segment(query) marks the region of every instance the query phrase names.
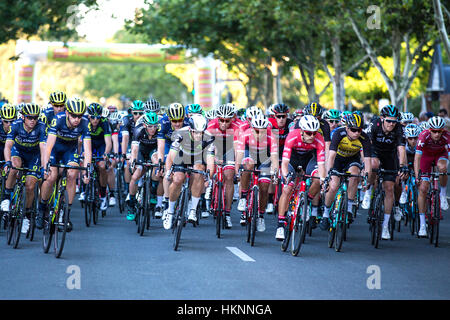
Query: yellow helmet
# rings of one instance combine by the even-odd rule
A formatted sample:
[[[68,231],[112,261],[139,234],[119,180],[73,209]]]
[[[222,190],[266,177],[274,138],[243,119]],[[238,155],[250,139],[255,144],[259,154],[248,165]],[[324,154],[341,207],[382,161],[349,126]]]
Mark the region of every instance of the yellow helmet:
[[[184,119],[185,115],[185,109],[182,104],[178,103],[173,103],[169,105],[168,109],[167,114],[170,120],[180,120]]]
[[[56,91],[52,93],[51,92],[49,99],[51,104],[61,105],[66,103],[67,98],[65,93],[61,91]]]
[[[66,105],[66,109],[69,113],[78,115],[82,115],[85,113],[86,109],[86,106],[85,101],[77,98],[73,98],[75,99],[71,99],[67,100]]]
[[[17,115],[16,108],[15,106],[8,104],[4,104],[1,108],[0,110],[1,116],[2,119],[7,120],[15,120]]]
[[[21,111],[21,113],[25,116],[39,116],[40,112],[40,107],[38,104],[30,103],[26,103],[23,107]]]

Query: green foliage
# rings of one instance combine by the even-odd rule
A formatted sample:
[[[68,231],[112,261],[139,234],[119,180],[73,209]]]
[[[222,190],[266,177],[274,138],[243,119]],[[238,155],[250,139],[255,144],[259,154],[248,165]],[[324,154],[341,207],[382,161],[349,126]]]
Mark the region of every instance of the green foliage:
[[[94,7],[98,4],[96,0],[2,0],[0,3],[0,21],[2,21],[0,28],[0,43],[5,43],[10,40],[15,40],[21,37],[29,37],[33,35],[38,35],[42,38],[47,39],[56,39],[60,41],[68,39],[76,34],[75,30],[67,28],[68,19],[74,18],[69,8],[72,6],[84,5],[87,7]]]

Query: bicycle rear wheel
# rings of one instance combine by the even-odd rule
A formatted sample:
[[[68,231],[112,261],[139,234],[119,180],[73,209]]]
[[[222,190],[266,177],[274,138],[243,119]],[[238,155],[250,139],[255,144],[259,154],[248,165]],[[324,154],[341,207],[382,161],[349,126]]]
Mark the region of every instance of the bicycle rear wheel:
[[[257,223],[259,212],[258,213],[259,203],[259,191],[256,187],[253,193],[252,211],[251,218],[251,228],[250,233],[251,231],[250,242],[251,246],[254,246],[255,240]]]
[[[303,191],[299,198],[299,203],[297,212],[292,232],[292,244],[291,251],[292,255],[297,256],[300,251],[302,244],[305,241],[307,222],[308,209],[307,198],[307,193]]]

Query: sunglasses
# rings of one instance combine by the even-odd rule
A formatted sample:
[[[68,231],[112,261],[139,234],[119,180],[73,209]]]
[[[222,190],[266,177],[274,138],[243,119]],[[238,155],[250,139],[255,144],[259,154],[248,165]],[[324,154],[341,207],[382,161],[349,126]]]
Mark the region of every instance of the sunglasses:
[[[145,113],[141,112],[132,112],[133,115],[142,115]]]
[[[65,107],[65,104],[52,104],[53,107],[60,108]]]
[[[99,116],[90,116],[90,119],[97,120],[101,119],[103,117]]]
[[[178,119],[180,120],[171,120],[172,123],[180,123],[184,121],[183,119]]]
[[[386,119],[385,121],[390,124],[394,124],[398,122],[397,120],[390,120]]]
[[[31,120],[38,120],[39,116],[25,116],[26,119]]]
[[[312,132],[310,131],[305,131],[305,130],[302,132],[308,136],[315,136],[317,133],[317,131]]]
[[[158,125],[146,125],[146,128],[153,129],[157,129]]]
[[[336,124],[340,122],[340,120],[328,120],[329,123],[335,123]]]
[[[76,119],[80,119],[84,116],[82,115],[78,115],[69,113],[72,118]]]
[[[349,128],[350,131],[354,133],[357,133],[355,132],[361,133],[362,131],[362,129],[356,128]]]
[[[439,134],[443,132],[443,130],[432,130],[431,128],[430,132],[435,134]]]
[[[417,137],[409,137],[406,139],[411,140],[416,140],[419,138]]]
[[[283,119],[287,118],[287,115],[276,115],[276,118],[279,119]]]
[[[15,121],[16,120],[2,120],[2,122],[7,123],[11,123]]]
[[[219,122],[226,123],[230,123],[231,121],[231,119],[219,119]]]

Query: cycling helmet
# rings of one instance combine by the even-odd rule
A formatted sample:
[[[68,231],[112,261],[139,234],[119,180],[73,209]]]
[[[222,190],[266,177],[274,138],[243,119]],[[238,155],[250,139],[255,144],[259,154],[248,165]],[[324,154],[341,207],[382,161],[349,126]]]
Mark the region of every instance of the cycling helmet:
[[[393,117],[398,118],[399,116],[399,111],[397,107],[393,105],[385,105],[381,110],[380,115],[384,117]]]
[[[258,114],[263,114],[262,110],[255,106],[250,106],[246,111],[246,118],[250,120],[252,118]]]
[[[161,107],[159,101],[156,101],[158,100],[152,98],[152,99],[147,100],[143,105],[146,113],[150,112],[154,112],[157,113],[160,111]]]
[[[341,114],[341,121],[344,125],[346,122],[347,115],[348,116],[352,114],[352,112],[350,111],[343,111]]]
[[[355,128],[362,129],[364,126],[364,122],[363,118],[360,115],[353,113],[346,116],[346,123],[345,123],[348,128]]]
[[[219,105],[216,111],[216,117],[221,118],[227,119],[233,117],[235,113],[235,110],[234,105],[230,104],[222,104],[224,105]]]
[[[269,123],[269,122],[266,117],[262,114],[257,114],[256,116],[252,117],[251,122],[251,126],[256,129],[264,129],[268,127]]]
[[[211,110],[206,111],[205,116],[208,120],[211,120],[215,118],[216,117],[215,114],[215,110],[213,109],[209,109]]]
[[[299,109],[295,110],[293,114],[294,118],[301,117],[305,114],[304,113],[303,109]]]
[[[40,106],[37,104],[32,103],[28,103],[22,108],[21,113],[25,116],[39,116],[40,114]]]
[[[142,118],[142,123],[144,123],[146,125],[156,125],[159,123],[159,119],[157,114],[156,113],[151,111],[151,112],[146,112]]]
[[[434,116],[428,120],[429,129],[440,129],[444,128],[446,124],[445,120],[441,117],[437,116]]]
[[[278,103],[280,104],[276,104],[272,105],[272,110],[274,114],[283,113],[288,113],[289,111],[289,106],[283,103]]]
[[[170,120],[180,120],[184,119],[185,115],[185,109],[182,104],[178,103],[173,103],[169,105],[167,112],[167,114]]]
[[[187,107],[188,113],[191,114],[202,114],[202,107],[198,104],[189,104]]]
[[[308,131],[318,131],[320,127],[320,123],[319,122],[314,116],[310,115],[305,115],[301,117],[298,123],[300,128],[303,130]]]
[[[71,114],[82,115],[85,113],[86,109],[86,105],[84,101],[85,100],[77,99],[79,98],[75,98],[67,100],[66,105],[66,110]]]
[[[360,110],[356,110],[351,113],[356,114],[362,117],[363,115],[363,114]]]
[[[117,107],[114,105],[110,105],[106,108],[108,109],[110,114],[115,113],[113,112],[117,112]]]
[[[91,103],[87,108],[87,112],[89,116],[94,117],[102,117],[103,115],[103,109],[101,105],[97,103]]]
[[[304,108],[304,114],[307,115],[311,115],[317,117],[319,117],[323,115],[324,109],[319,103],[313,102],[312,103]]]
[[[401,112],[400,115],[400,122],[405,123],[409,123],[413,122],[414,118],[414,115],[410,112]]]
[[[404,132],[406,137],[409,138],[414,137],[418,137],[421,132],[421,129],[418,125],[414,124],[408,124],[405,128]]]
[[[340,111],[335,109],[330,109],[332,110],[327,110],[324,114],[324,119],[336,120],[340,120],[341,118],[341,113]]]
[[[207,120],[203,115],[199,114],[193,114],[189,119],[189,128],[192,130],[202,132],[206,130],[207,126]]]
[[[142,101],[140,100],[134,100],[132,103],[131,108],[130,106],[131,111],[144,111],[144,105]]]
[[[0,110],[1,116],[1,118],[4,120],[15,120],[17,116],[16,107],[15,107],[12,105],[8,104],[3,104]]]
[[[120,119],[119,118],[119,113],[117,112],[113,112],[109,114],[108,119],[109,120],[112,125],[113,123],[113,125],[118,123]]]
[[[429,125],[428,121],[424,121],[420,123],[419,126],[422,132],[423,131],[429,129]]]
[[[244,116],[245,118],[245,114],[246,110],[245,108],[241,108],[237,110],[236,113],[239,118],[242,118]]]
[[[65,104],[67,100],[66,94],[64,92],[60,91],[56,91],[52,93],[51,92],[49,99],[50,103],[58,105]]]

